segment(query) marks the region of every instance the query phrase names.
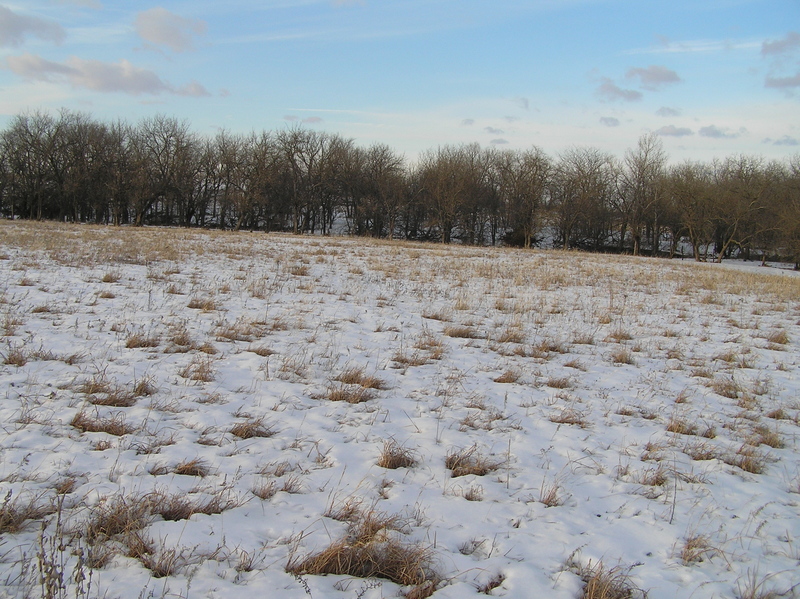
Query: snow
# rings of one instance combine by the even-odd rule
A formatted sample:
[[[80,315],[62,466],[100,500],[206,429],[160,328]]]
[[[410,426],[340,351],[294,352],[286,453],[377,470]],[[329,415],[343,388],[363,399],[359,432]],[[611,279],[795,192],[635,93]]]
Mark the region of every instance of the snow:
[[[551,251],[529,251],[249,233],[117,228],[9,222],[0,224],[0,422],[0,493],[8,505],[62,503],[61,515],[69,547],[87,546],[86,524],[116,497],[133,503],[153,492],[162,498],[221,499],[225,510],[172,521],[153,515],[143,532],[162,556],[174,556],[174,574],[159,579],[114,538],[104,545],[114,555],[93,571],[91,596],[121,597],[392,597],[409,588],[339,575],[289,575],[286,564],[321,550],[347,533],[347,524],[324,515],[349,500],[384,514],[403,516],[401,541],[431,547],[441,581],[433,597],[467,597],[499,573],[505,577],[492,596],[573,598],[581,592],[580,566],[619,567],[649,598],[734,597],[754,588],[799,596],[800,470],[797,443],[800,420],[800,277],[783,269]],[[41,521],[46,521],[45,539],[55,534],[56,514],[31,520],[0,537],[0,596],[25,596],[40,546]],[[358,390],[335,379],[351,368],[384,382],[368,401],[355,404],[328,400],[331,389]],[[447,455],[471,448],[496,468],[487,474],[453,478],[444,465]],[[411,451],[417,462],[412,468],[384,469],[376,464],[387,439]],[[126,435],[82,431],[71,424],[77,413],[128,425]],[[155,390],[119,407],[92,404],[112,392],[123,395],[145,381]],[[235,423],[261,422],[273,435],[243,439],[229,432]],[[209,469],[204,477],[175,474],[174,467],[197,458]],[[681,559],[688,538],[703,540],[695,562]],[[734,464],[751,453],[764,470],[751,473]],[[252,490],[273,483],[278,491],[262,500]],[[550,508],[539,500],[552,488],[558,498]],[[74,478],[72,489],[58,496],[55,486]],[[667,431],[675,425],[694,428],[691,435]],[[153,343],[135,348],[134,334]],[[495,382],[504,373],[514,382]]]

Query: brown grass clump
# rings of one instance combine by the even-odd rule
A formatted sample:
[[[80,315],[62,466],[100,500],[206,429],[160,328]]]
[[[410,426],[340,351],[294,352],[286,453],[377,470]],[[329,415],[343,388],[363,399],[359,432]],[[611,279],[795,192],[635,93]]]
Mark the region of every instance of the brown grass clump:
[[[400,445],[393,439],[389,439],[385,441],[377,463],[378,466],[389,469],[406,468],[411,468],[415,466],[417,461],[414,455],[413,451]]]
[[[214,380],[213,359],[206,357],[195,356],[190,363],[180,370],[179,375],[184,378],[199,382],[210,382]]]
[[[376,376],[366,374],[364,368],[358,367],[351,367],[346,369],[334,378],[334,380],[348,385],[358,385],[362,387],[370,389],[383,390],[387,389],[387,385],[385,381]]]
[[[473,446],[468,448],[460,450],[454,450],[447,454],[445,458],[445,467],[450,470],[453,478],[469,475],[483,476],[497,469],[499,464],[492,462],[477,452],[477,446]]]
[[[510,326],[500,331],[495,341],[498,343],[509,343],[522,344],[526,342],[526,336],[523,330],[517,327]]]
[[[275,431],[268,425],[265,424],[263,418],[256,418],[237,423],[232,426],[229,432],[240,439],[263,438],[268,438],[274,435]]]
[[[278,491],[277,483],[273,480],[262,480],[255,484],[251,491],[258,499],[267,500],[274,496]]]
[[[214,311],[218,309],[217,303],[213,299],[209,298],[195,298],[190,299],[190,300],[186,307],[193,309],[198,309],[202,311]]]
[[[556,413],[552,414],[549,418],[550,421],[557,424],[563,424],[576,425],[582,428],[585,428],[589,426],[589,422],[585,418],[584,414],[573,408],[565,408]]]
[[[490,595],[492,590],[501,586],[504,581],[505,581],[506,577],[503,573],[498,573],[492,577],[485,583],[478,586],[478,592],[482,594]]]
[[[92,544],[142,530],[150,524],[152,502],[150,496],[135,496],[127,498],[120,494],[109,497],[104,497],[97,505],[90,508],[89,518],[84,525],[84,533],[88,541]]]
[[[666,429],[669,432],[686,435],[697,435],[698,429],[695,424],[676,416],[671,417]]]
[[[521,377],[521,372],[515,369],[507,370],[497,377],[493,379],[494,382],[504,384],[514,383],[518,381]]]
[[[474,327],[462,325],[448,325],[443,328],[443,334],[449,337],[469,339],[475,339],[481,336],[479,332]]]
[[[159,344],[158,337],[146,335],[141,333],[134,333],[127,338],[125,347],[129,349],[157,347]]]
[[[766,339],[770,344],[779,345],[784,345],[788,344],[790,340],[788,335],[786,331],[782,329],[771,331],[771,332],[767,334]]]
[[[165,521],[177,521],[187,519],[196,514],[212,515],[221,513],[227,509],[238,506],[239,502],[226,496],[225,489],[209,497],[194,495],[176,494],[170,495],[162,491],[156,491],[150,494],[152,512],[161,516]]]
[[[619,566],[607,568],[601,561],[594,565],[590,563],[585,566],[579,566],[575,568],[576,574],[584,581],[584,586],[579,597],[583,599],[630,599],[643,594],[630,580],[630,569]]]
[[[722,460],[729,465],[737,467],[746,472],[757,474],[763,473],[766,467],[766,456],[757,449],[747,444],[743,444],[735,453],[731,453],[721,456]]]
[[[613,349],[610,355],[611,361],[615,364],[623,364],[632,365],[636,363],[633,357],[632,353],[628,348],[624,347],[620,347]]]
[[[210,468],[208,464],[205,460],[198,458],[190,460],[186,460],[174,467],[173,472],[178,475],[204,477],[208,475],[210,471]]]
[[[93,417],[83,410],[76,414],[70,422],[71,425],[83,432],[102,432],[116,436],[120,436],[134,432],[135,428],[125,424],[125,419],[124,414],[119,413],[107,418],[99,417],[96,413]]]
[[[686,565],[703,562],[706,556],[712,556],[716,551],[710,544],[709,538],[705,535],[693,534],[686,538],[680,552],[680,559]]]
[[[398,534],[398,529],[402,527],[402,519],[397,516],[389,516],[372,510],[362,514],[358,520],[351,522],[346,535],[318,553],[299,559],[292,557],[286,567],[287,571],[295,575],[306,574],[316,575],[327,574],[351,576],[361,578],[384,578],[402,586],[413,586],[414,597],[422,598],[430,595],[440,579],[433,566],[434,558],[433,550],[429,547],[416,543],[405,542]],[[423,595],[422,588],[428,593]]]
[[[55,508],[51,502],[46,503],[42,502],[41,496],[31,496],[24,499],[20,497],[13,497],[12,491],[9,490],[0,504],[0,534],[15,533],[20,531],[24,526],[27,521],[32,521],[40,520],[46,516],[55,512]]]
[[[10,348],[7,352],[0,354],[3,358],[3,363],[12,366],[21,367],[27,364],[28,356],[22,348],[16,347],[18,348]]]
[[[344,402],[352,404],[362,403],[370,400],[374,398],[375,394],[373,390],[359,385],[348,385],[342,384],[342,385],[331,387],[322,397],[330,401],[339,402]]]

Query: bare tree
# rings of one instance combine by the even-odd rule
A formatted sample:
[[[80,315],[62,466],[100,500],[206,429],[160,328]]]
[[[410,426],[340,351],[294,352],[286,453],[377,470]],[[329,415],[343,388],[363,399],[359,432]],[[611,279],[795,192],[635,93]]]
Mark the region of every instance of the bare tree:
[[[495,158],[495,165],[498,175],[500,196],[505,210],[507,226],[511,229],[510,234],[512,238],[518,235],[524,248],[530,248],[536,234],[542,226],[541,214],[545,201],[552,165],[550,159],[538,148],[534,147],[524,152],[508,150],[498,152]]]

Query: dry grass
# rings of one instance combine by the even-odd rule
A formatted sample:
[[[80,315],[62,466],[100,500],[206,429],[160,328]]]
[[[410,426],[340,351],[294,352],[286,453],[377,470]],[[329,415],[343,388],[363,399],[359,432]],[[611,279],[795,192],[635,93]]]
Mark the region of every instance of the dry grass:
[[[123,413],[118,413],[106,418],[100,417],[96,412],[93,416],[82,410],[75,415],[70,422],[70,425],[78,429],[82,432],[101,432],[116,436],[120,436],[132,433],[137,429],[125,423],[125,417]]]
[[[400,445],[393,439],[389,439],[385,441],[377,463],[378,466],[389,469],[406,468],[411,468],[415,466],[417,462],[413,451]]]
[[[583,581],[584,585],[580,595],[580,599],[630,599],[644,595],[630,580],[630,569],[619,566],[608,568],[600,561],[593,565],[590,561],[588,565],[573,567],[574,571]]]
[[[204,477],[208,475],[210,471],[210,465],[204,460],[199,458],[195,458],[190,460],[185,460],[174,467],[172,471],[178,475]]]
[[[191,362],[179,371],[180,376],[187,379],[199,382],[212,382],[215,377],[213,367],[214,361],[211,357],[197,355],[192,358]]]
[[[13,348],[9,348],[6,352],[0,353],[3,359],[3,364],[19,367],[25,366],[28,361],[28,356],[22,347],[15,347]]]
[[[347,385],[358,385],[367,389],[384,390],[388,388],[387,383],[382,379],[374,375],[370,375],[366,374],[365,369],[361,367],[351,367],[346,369],[334,378],[333,380],[340,382]]]
[[[723,454],[718,457],[727,464],[737,467],[746,472],[757,474],[763,473],[766,468],[766,455],[751,445],[743,444],[736,452]]]
[[[551,414],[548,419],[552,422],[558,424],[563,424],[576,425],[582,428],[586,428],[589,426],[589,422],[586,418],[585,414],[573,408],[564,408],[555,413]]]
[[[673,433],[687,435],[696,435],[698,431],[697,425],[677,416],[672,416],[667,425],[666,430]]]
[[[516,383],[522,376],[521,372],[515,369],[510,369],[505,371],[500,375],[493,379],[494,382],[504,384]]]
[[[350,385],[342,384],[342,385],[330,387],[325,394],[319,397],[336,402],[344,402],[352,404],[359,404],[373,399],[375,396],[374,390],[358,385]]]
[[[685,538],[684,543],[680,551],[680,558],[684,565],[703,562],[707,558],[711,557],[718,551],[712,547],[708,536],[699,534],[694,534]]]
[[[210,298],[191,298],[186,307],[193,309],[197,309],[205,312],[218,310],[218,305],[214,299]]]
[[[226,510],[241,505],[238,500],[228,497],[225,489],[221,489],[210,496],[204,496],[200,494],[169,494],[163,491],[155,491],[149,495],[152,513],[160,515],[165,521],[177,521],[187,519],[196,514],[203,514],[208,515],[219,514]]]
[[[308,574],[312,575],[331,574],[362,578],[383,578],[404,586],[415,587],[406,597],[415,592],[417,597],[429,596],[421,594],[420,586],[431,592],[440,578],[434,568],[434,556],[432,548],[416,543],[406,542],[397,532],[403,525],[402,519],[397,516],[390,516],[371,510],[349,524],[347,533],[342,539],[335,541],[321,551],[303,558],[291,557],[286,567],[287,571],[295,575]]]
[[[493,576],[486,582],[478,586],[477,591],[482,594],[490,595],[493,589],[500,587],[507,577],[502,573],[498,573]]]
[[[265,424],[263,418],[252,418],[245,421],[234,424],[228,432],[241,439],[262,438],[268,438],[276,434],[274,430],[270,425]]]
[[[477,452],[477,446],[472,446],[465,449],[450,451],[445,458],[445,467],[450,470],[453,478],[470,475],[480,476],[484,476],[497,469],[499,464],[491,461]]]
[[[148,526],[152,519],[152,498],[148,496],[132,496],[126,497],[121,494],[103,497],[100,502],[91,508],[88,519],[83,526],[83,533],[89,542],[93,544],[120,536],[127,536]]]
[[[133,333],[126,340],[125,347],[129,349],[144,348],[151,348],[159,346],[159,340],[157,337],[140,333]]]
[[[51,501],[47,501],[41,496],[14,497],[12,491],[9,490],[0,504],[0,534],[8,534],[20,532],[28,521],[38,521],[55,512],[56,508]]]
[[[610,356],[610,360],[615,364],[624,364],[631,365],[636,364],[631,351],[626,347],[622,346],[616,348],[611,351]]]

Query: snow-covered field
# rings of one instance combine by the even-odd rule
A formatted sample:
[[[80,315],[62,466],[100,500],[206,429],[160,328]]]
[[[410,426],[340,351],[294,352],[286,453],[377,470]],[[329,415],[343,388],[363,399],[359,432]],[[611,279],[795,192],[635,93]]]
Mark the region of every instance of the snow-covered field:
[[[375,242],[356,239],[3,222],[0,233],[0,596],[349,598],[494,596],[529,597],[733,597],[800,596],[800,278],[793,272],[590,254]],[[621,594],[599,595],[602,580],[614,582]],[[339,565],[355,575],[309,573]],[[41,577],[69,588],[41,588]]]

